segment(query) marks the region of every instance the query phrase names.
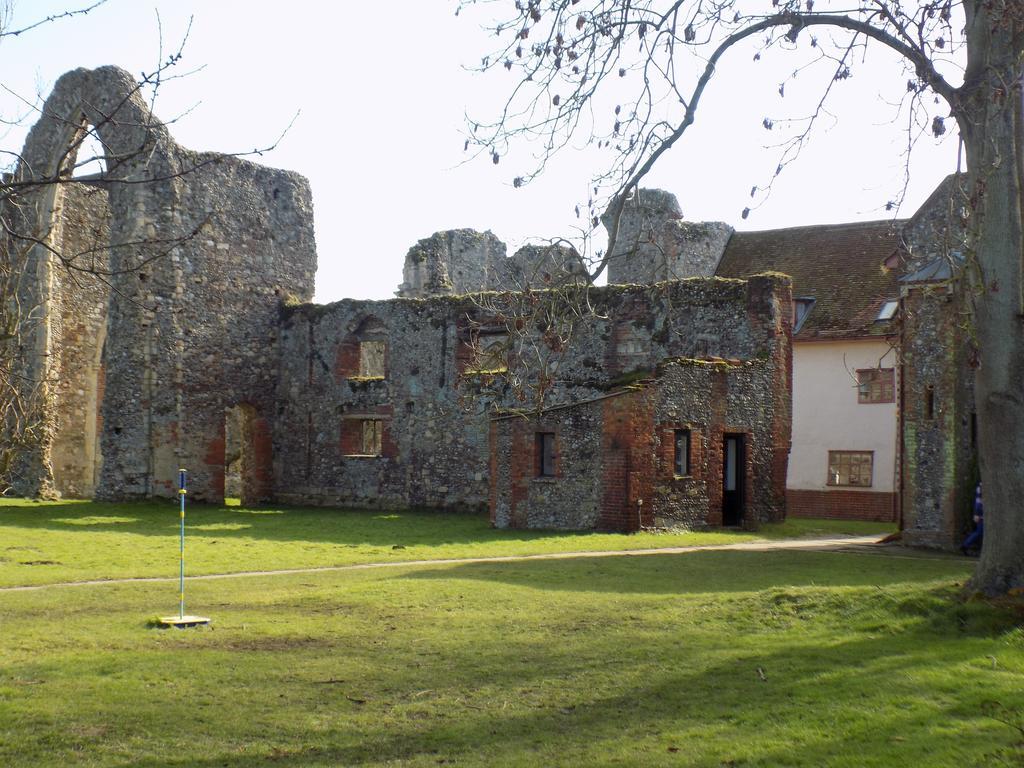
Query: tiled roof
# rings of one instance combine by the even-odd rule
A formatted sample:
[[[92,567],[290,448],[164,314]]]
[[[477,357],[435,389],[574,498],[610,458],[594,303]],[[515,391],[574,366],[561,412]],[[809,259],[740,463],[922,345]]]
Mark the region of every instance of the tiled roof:
[[[892,331],[891,322],[875,321],[885,300],[898,298],[898,273],[884,268],[884,263],[900,246],[900,231],[905,221],[884,221],[811,226],[751,232],[737,232],[732,235],[716,272],[716,276],[740,278],[766,271],[784,272],[793,278],[793,298],[812,297],[815,304],[795,335],[796,340],[837,339],[884,335]]]

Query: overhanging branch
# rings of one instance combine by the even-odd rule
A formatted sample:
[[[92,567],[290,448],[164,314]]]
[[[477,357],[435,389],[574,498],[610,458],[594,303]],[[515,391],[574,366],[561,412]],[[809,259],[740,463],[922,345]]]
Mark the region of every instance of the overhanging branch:
[[[590,279],[595,279],[604,271],[613,252],[618,233],[618,223],[626,201],[627,192],[638,185],[664,153],[668,151],[693,122],[703,93],[715,72],[717,64],[725,53],[740,42],[756,34],[780,27],[789,27],[798,31],[804,28],[825,26],[845,29],[871,38],[898,53],[913,64],[918,76],[954,108],[958,101],[958,90],[945,80],[922,50],[914,47],[868,21],[835,14],[807,14],[786,13],[770,16],[732,33],[716,47],[685,106],[685,111],[682,121],[648,157],[621,185],[612,205],[612,223],[605,255]]]

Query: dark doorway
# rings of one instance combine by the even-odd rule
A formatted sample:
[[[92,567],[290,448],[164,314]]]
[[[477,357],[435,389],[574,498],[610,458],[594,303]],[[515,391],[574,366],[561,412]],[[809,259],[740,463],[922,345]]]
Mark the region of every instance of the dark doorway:
[[[745,461],[745,435],[725,433],[723,447],[723,496],[722,521],[724,526],[736,526],[741,525],[744,515],[745,479],[746,472]]]
[[[224,445],[224,490],[225,504],[247,506],[264,502],[270,498],[271,484],[270,435],[266,424],[253,406],[243,403],[225,410]]]

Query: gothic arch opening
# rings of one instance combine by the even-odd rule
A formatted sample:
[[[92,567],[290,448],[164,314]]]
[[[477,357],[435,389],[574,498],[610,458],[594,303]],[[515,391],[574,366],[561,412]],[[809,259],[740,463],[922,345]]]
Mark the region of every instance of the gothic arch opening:
[[[42,208],[50,218],[36,221],[37,236],[53,250],[40,256],[37,273],[45,288],[43,307],[46,369],[53,434],[49,457],[55,491],[64,497],[90,498],[94,495],[102,463],[102,398],[104,390],[103,353],[107,332],[110,291],[110,196],[105,180],[107,152],[84,114],[67,126],[66,145],[58,159],[60,181],[45,191],[48,204]]]

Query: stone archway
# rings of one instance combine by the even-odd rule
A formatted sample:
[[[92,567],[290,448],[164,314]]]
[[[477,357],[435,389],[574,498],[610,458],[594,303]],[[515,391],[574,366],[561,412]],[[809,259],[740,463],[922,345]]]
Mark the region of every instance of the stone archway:
[[[116,67],[76,70],[61,77],[43,108],[42,117],[29,134],[17,179],[25,230],[42,233],[37,246],[28,249],[31,270],[25,286],[38,320],[26,333],[31,351],[23,370],[44,387],[39,423],[46,426],[33,450],[23,452],[21,494],[36,495],[54,491],[54,445],[62,456],[86,455],[83,433],[93,392],[99,443],[93,467],[100,466],[94,495],[104,500],[175,496],[178,468],[187,468],[193,498],[220,501],[223,497],[224,403],[247,402],[258,412],[253,428],[264,437],[266,478],[253,485],[252,497],[265,498],[269,493],[270,419],[274,417],[277,376],[277,339],[281,299],[289,295],[305,302],[312,298],[316,259],[310,189],[303,177],[230,156],[181,148],[148,109],[132,76]],[[77,231],[67,223],[83,209],[72,201],[81,189],[97,189],[106,194],[108,230],[102,247],[77,251],[103,254],[108,268],[103,276],[107,295],[87,308],[97,321],[84,330],[76,326],[82,296],[58,277],[65,265],[55,239]],[[106,172],[101,178],[73,181],[74,156],[84,130],[93,129],[106,153]],[[61,345],[87,358],[90,345],[102,351],[91,387],[75,379],[74,365],[58,364]],[[71,461],[65,476],[89,474]],[[81,414],[78,427],[70,427],[69,410]],[[78,429],[79,448],[73,448],[73,430]]]
[[[104,342],[112,326],[138,325],[142,308],[136,266],[148,262],[162,202],[172,195],[173,145],[165,128],[148,110],[131,75],[114,66],[92,70],[78,69],[61,76],[41,111],[41,118],[29,132],[4,213],[10,228],[9,252],[23,254],[25,276],[18,299],[29,309],[22,323],[23,336],[31,340],[24,364],[26,379],[38,392],[33,419],[43,426],[35,444],[21,457],[20,493],[87,497],[94,494],[107,440],[100,430],[104,392],[112,385],[141,393],[148,375],[144,367],[118,366],[112,382],[105,380]],[[86,136],[94,135],[103,147],[105,169],[101,176],[82,181],[74,177],[77,154]],[[108,352],[132,355],[123,334],[114,332]],[[142,478],[151,475],[143,457],[131,473]],[[134,398],[137,411],[143,398]]]

